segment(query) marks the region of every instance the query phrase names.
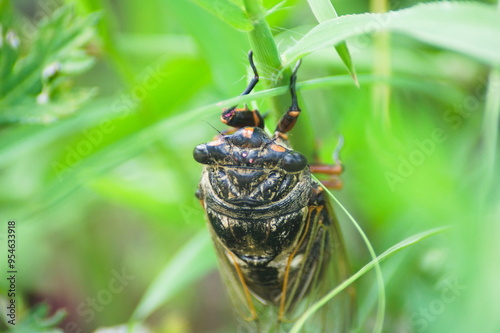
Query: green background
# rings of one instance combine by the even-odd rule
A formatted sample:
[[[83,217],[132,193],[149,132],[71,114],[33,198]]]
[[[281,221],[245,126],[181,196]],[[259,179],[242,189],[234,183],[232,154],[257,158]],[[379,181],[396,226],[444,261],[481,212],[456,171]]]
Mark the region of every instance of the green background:
[[[5,271],[7,221],[16,220],[18,318],[34,332],[44,330],[31,322],[36,303],[50,304],[50,314],[62,307],[69,313],[59,326],[69,332],[89,332],[101,327],[124,325],[132,319],[156,332],[235,332],[239,327],[219,278],[201,207],[194,195],[201,169],[192,157],[192,149],[226,128],[219,121],[221,107],[231,105],[235,100],[217,104],[239,95],[248,82],[247,53],[251,47],[246,19],[242,1],[133,1],[75,0],[68,19],[46,21],[62,3],[46,1],[0,1],[2,23],[0,121],[0,208],[2,245],[1,268]],[[348,44],[359,84],[358,88],[330,42],[335,38],[328,31],[321,33],[331,45],[304,57],[299,73],[299,99],[304,113],[290,136],[295,148],[311,158],[315,149],[323,162],[330,163],[340,134],[346,141],[340,155],[347,171],[342,175],[344,189],[333,192],[368,235],[377,255],[413,234],[447,225],[447,231],[421,241],[382,263],[386,297],[384,332],[500,332],[498,313],[500,295],[498,262],[500,227],[498,140],[500,81],[499,41],[500,31],[498,6],[490,0],[473,4],[445,21],[435,8],[402,21],[401,27],[390,34],[372,34],[369,21],[352,22]],[[281,54],[318,23],[306,0],[264,1],[269,26]],[[369,272],[358,281],[358,310],[355,331],[372,332],[379,294],[376,275]],[[346,215],[336,205],[354,272],[372,259]],[[249,103],[263,112],[271,111],[267,124],[274,129],[276,115],[288,107],[284,88],[277,92],[268,90]],[[339,15],[366,13],[377,4],[366,1],[333,1]],[[392,11],[417,5],[418,1],[395,1],[388,4]],[[20,43],[17,48],[8,48],[8,28],[16,32]],[[280,85],[265,75],[257,91]],[[7,280],[0,279],[1,302],[6,302]],[[54,77],[45,71],[56,63],[59,72]],[[17,57],[18,65],[10,72],[6,64]],[[36,26],[46,24],[45,33],[36,34]],[[319,36],[310,45],[321,45]]]

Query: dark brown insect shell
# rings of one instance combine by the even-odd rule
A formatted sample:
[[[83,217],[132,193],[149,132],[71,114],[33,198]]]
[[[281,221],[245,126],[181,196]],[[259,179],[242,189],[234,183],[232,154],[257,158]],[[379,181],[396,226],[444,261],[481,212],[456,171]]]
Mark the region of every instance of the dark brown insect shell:
[[[223,136],[216,140],[205,144],[201,144],[195,147],[193,154],[196,161],[202,164],[209,165],[238,166],[269,168],[281,168],[285,171],[290,172],[297,172],[303,170],[307,165],[307,160],[303,155],[288,148],[287,143],[281,139],[272,139],[266,134],[264,130],[257,127],[245,127],[232,134]]]

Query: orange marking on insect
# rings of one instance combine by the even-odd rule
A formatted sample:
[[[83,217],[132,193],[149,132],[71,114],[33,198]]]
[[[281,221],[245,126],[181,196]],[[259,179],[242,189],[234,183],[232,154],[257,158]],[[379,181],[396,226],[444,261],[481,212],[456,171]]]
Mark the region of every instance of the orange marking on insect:
[[[254,126],[258,126],[260,125],[260,121],[257,113],[256,110],[254,110],[252,111],[254,122]]]
[[[300,113],[299,111],[289,111],[288,114],[293,117],[298,117]]]
[[[288,135],[282,132],[276,131],[274,134],[275,137],[277,138],[281,138],[283,140],[287,141],[288,139]]]
[[[287,149],[279,145],[275,144],[271,144],[270,149],[274,150],[272,151],[281,152],[285,152],[286,150]]]
[[[252,127],[248,127],[243,130],[242,135],[247,138],[251,138],[253,134],[254,130]]]
[[[206,144],[209,146],[218,146],[224,143],[224,140],[220,138],[218,140],[212,141]]]

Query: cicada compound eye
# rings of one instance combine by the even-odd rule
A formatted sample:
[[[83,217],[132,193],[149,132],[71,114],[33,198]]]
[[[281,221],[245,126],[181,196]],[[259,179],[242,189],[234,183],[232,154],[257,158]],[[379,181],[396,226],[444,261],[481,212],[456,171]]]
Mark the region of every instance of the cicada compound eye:
[[[199,163],[204,164],[208,164],[210,157],[210,155],[208,151],[207,146],[206,144],[200,144],[194,148],[193,155],[194,159]]]
[[[306,167],[307,163],[307,159],[301,154],[300,153],[291,151],[284,155],[282,163],[283,169],[289,172],[297,172],[302,170]]]

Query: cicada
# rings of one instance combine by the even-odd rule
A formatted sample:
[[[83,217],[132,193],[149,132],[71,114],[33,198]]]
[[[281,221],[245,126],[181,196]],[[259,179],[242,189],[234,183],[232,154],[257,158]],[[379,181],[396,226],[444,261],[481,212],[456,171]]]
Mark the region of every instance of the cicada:
[[[332,208],[320,183],[312,178],[311,171],[316,171],[336,176],[341,173],[342,167],[340,163],[326,167],[309,166],[305,156],[291,148],[287,134],[294,126],[301,112],[297,101],[296,86],[298,63],[291,76],[290,83],[291,105],[279,121],[273,134],[265,133],[263,116],[256,110],[233,107],[223,110],[220,120],[233,129],[221,133],[211,142],[198,145],[194,150],[194,159],[203,165],[202,175],[196,195],[205,210],[209,229],[219,258],[221,274],[226,284],[235,307],[252,332],[284,332],[310,304],[323,296],[348,276],[348,266],[340,230]],[[308,330],[312,332],[346,332],[349,325],[350,296],[346,294],[324,306],[314,322],[308,323]],[[249,60],[254,76],[242,95],[249,94],[258,82],[259,76],[250,51]]]

